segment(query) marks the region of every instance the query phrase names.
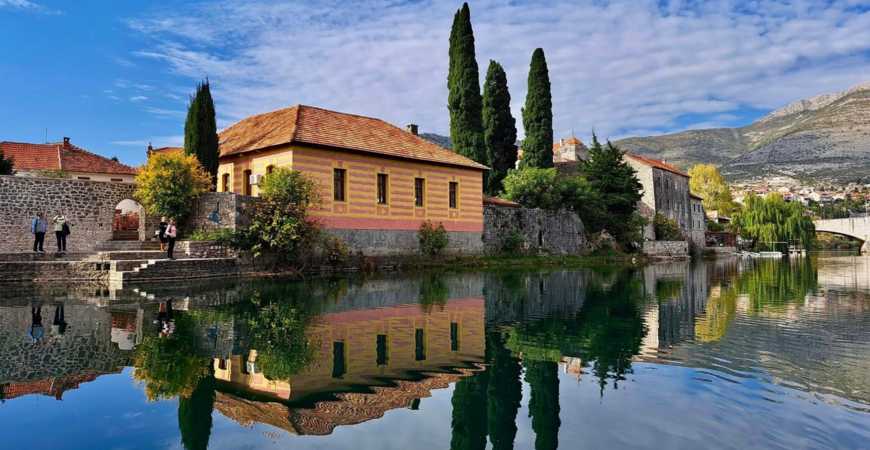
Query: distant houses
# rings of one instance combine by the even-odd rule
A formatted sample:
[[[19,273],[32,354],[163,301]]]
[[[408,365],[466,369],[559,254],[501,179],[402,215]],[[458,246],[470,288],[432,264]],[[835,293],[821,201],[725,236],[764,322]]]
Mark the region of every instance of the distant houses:
[[[706,219],[704,209],[701,203],[701,198],[691,194],[689,188],[689,175],[676,167],[663,161],[634,154],[625,153],[625,161],[634,168],[643,187],[643,196],[638,206],[640,214],[650,222],[644,229],[644,238],[648,240],[656,240],[652,219],[658,213],[672,220],[677,224],[688,240],[701,247],[705,246]],[[577,137],[573,136],[567,139],[562,139],[554,145],[554,163],[560,173],[571,174],[578,173],[578,163],[588,158],[588,150]]]
[[[64,137],[62,142],[41,144],[4,141],[0,143],[0,149],[5,156],[13,160],[15,175],[27,177],[42,176],[50,176],[84,180],[125,183],[133,183],[137,170],[121,163],[115,159],[106,158],[90,152],[71,143],[69,137]]]

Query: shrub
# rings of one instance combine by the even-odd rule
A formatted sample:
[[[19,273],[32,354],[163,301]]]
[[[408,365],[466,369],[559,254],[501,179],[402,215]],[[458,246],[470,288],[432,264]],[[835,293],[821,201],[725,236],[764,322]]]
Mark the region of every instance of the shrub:
[[[523,236],[519,231],[514,231],[503,239],[501,251],[506,254],[513,255],[522,253],[525,241]]]
[[[683,234],[675,221],[657,213],[654,218],[653,223],[656,240],[663,241],[679,241],[684,240]]]
[[[437,256],[446,248],[449,242],[448,232],[440,222],[437,227],[427,220],[421,224],[418,234],[421,252],[425,255],[430,256]]]
[[[299,172],[284,168],[278,168],[270,174],[266,175],[260,184],[262,201],[255,204],[250,225],[238,238],[237,242],[241,248],[251,250],[256,258],[266,252],[278,254],[287,261],[291,261],[302,255],[305,250],[310,250],[320,236],[320,230],[316,224],[306,218],[307,208],[319,200],[316,183]]]
[[[546,209],[558,209],[562,202],[562,191],[558,183],[556,168],[543,168],[527,167],[522,169],[509,171],[503,182],[505,197],[526,207]]]
[[[234,230],[223,228],[211,229],[206,230],[202,229],[196,229],[188,235],[188,239],[194,241],[213,241],[221,245],[233,245],[236,241],[236,234]]]
[[[177,219],[185,217],[190,212],[190,206],[199,195],[209,190],[211,183],[209,176],[200,165],[195,156],[186,155],[180,152],[168,152],[153,154],[136,176],[137,188],[134,195],[150,215],[173,217]]]

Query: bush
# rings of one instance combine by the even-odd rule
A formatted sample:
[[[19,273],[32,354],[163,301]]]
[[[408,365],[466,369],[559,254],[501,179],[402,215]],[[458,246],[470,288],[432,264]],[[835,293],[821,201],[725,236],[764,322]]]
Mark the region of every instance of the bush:
[[[421,252],[427,256],[437,256],[442,253],[449,243],[449,239],[447,231],[441,223],[436,227],[428,220],[421,224],[418,234]]]
[[[262,201],[255,204],[250,225],[235,241],[240,248],[252,251],[256,258],[267,252],[278,254],[286,261],[293,261],[312,248],[321,235],[318,225],[306,218],[307,208],[319,201],[316,183],[299,172],[284,168],[279,168],[264,177],[260,185]]]
[[[190,206],[199,195],[209,190],[211,185],[210,177],[200,165],[195,156],[186,155],[180,152],[165,152],[152,155],[136,177],[137,187],[134,196],[150,215],[172,217],[178,219],[185,217],[190,212]]]
[[[509,255],[514,255],[522,253],[524,249],[524,245],[525,241],[523,235],[517,231],[513,231],[512,233],[506,236],[502,242],[502,252]]]
[[[236,241],[236,234],[234,230],[223,228],[217,229],[209,229],[205,230],[201,229],[196,229],[187,236],[188,239],[194,241],[213,241],[221,245],[233,246]]]
[[[657,213],[654,218],[653,224],[656,240],[663,241],[681,241],[685,239],[679,227],[675,221]]]
[[[521,169],[509,171],[503,182],[505,198],[509,199],[529,208],[554,209],[560,208],[562,201],[562,191],[559,186],[556,168],[540,168],[528,167]]]

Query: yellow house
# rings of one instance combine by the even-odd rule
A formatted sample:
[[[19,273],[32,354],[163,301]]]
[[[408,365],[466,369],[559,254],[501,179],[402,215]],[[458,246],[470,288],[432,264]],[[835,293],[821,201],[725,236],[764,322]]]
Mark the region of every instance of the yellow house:
[[[276,167],[285,167],[300,171],[320,185],[320,201],[309,214],[326,229],[345,239],[351,248],[370,254],[408,253],[418,247],[416,233],[423,221],[443,224],[450,235],[450,250],[473,253],[482,251],[483,209],[482,181],[487,167],[417,136],[415,125],[405,130],[378,119],[301,105],[245,118],[220,133],[220,161],[217,191],[257,196],[259,180]]]

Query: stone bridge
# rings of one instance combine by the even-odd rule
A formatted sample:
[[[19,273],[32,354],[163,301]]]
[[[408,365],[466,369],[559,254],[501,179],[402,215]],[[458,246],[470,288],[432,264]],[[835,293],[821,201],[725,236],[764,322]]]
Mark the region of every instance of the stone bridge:
[[[814,221],[817,232],[827,232],[847,236],[863,241],[862,253],[870,252],[870,216],[864,216],[862,217],[855,217],[839,219],[834,219],[818,220]]]

